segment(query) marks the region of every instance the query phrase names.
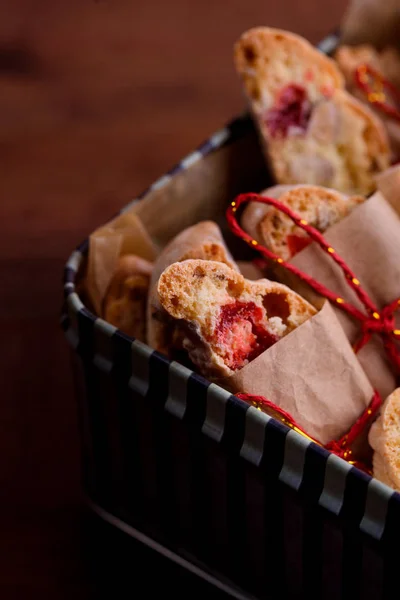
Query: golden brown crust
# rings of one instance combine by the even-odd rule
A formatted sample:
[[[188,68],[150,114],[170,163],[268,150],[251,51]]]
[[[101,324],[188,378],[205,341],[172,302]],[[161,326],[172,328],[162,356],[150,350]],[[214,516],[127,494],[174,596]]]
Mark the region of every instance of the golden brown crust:
[[[262,87],[268,82],[269,93],[274,94],[281,86],[293,80],[293,68],[302,67],[297,70],[295,81],[301,84],[304,80],[304,71],[309,68],[315,69],[318,79],[316,84],[340,88],[344,87],[343,77],[334,61],[316,50],[308,41],[298,35],[282,30],[265,27],[256,27],[245,32],[237,42],[234,49],[234,57],[236,69],[243,79],[247,94],[252,101],[259,102],[263,95]],[[282,61],[286,67],[286,71],[276,67]]]
[[[344,76],[347,88],[353,93],[360,90],[355,81],[355,72],[358,67],[362,65],[367,65],[373,68],[396,86],[400,85],[400,54],[395,48],[389,46],[380,51],[368,44],[363,44],[355,46],[342,45],[338,48],[334,56],[340,70]],[[361,93],[359,97],[365,99],[364,93]]]
[[[337,90],[330,99],[322,100],[315,105],[305,134],[272,140],[264,130],[264,134],[268,142],[269,155],[278,181],[288,184],[304,183],[333,188],[349,195],[361,194],[367,196],[376,189],[375,180],[376,175],[388,168],[390,161],[390,154],[387,133],[381,120],[367,107],[343,90]],[[326,113],[330,114],[329,120]]]
[[[103,318],[110,323],[132,337],[145,342],[146,316],[146,308],[148,292],[153,265],[142,258],[132,255],[126,255],[119,258],[116,270],[106,293],[103,304]]]
[[[313,186],[302,186],[287,192],[280,199],[282,203],[290,208],[308,223],[323,233],[334,224],[347,216],[354,207],[366,199],[360,196],[354,196],[347,199],[340,193],[330,189]],[[302,239],[308,239],[307,234],[294,224],[290,218],[277,210],[272,208],[264,217],[259,225],[261,238],[267,247],[284,260],[289,260],[297,251],[290,248],[290,235]]]
[[[376,159],[380,161],[379,170],[380,172],[389,166],[388,161],[388,140],[384,125],[381,119],[367,106],[357,101],[358,100],[344,90],[336,93],[336,97],[354,113],[354,115],[363,118],[365,123],[365,137],[371,154],[377,153]]]
[[[388,397],[382,406],[380,415],[371,428],[369,435],[369,442],[374,451],[373,462],[373,472],[375,477],[394,488],[395,490],[400,491],[400,388],[398,388]]]
[[[366,199],[361,196],[348,197],[332,189],[308,185],[298,185],[296,186],[277,186],[272,189],[282,203],[290,208],[308,223],[323,233],[332,225],[348,215],[351,210]],[[290,218],[272,207],[263,204],[251,203],[246,209],[242,218],[242,225],[244,229],[281,258],[288,261],[296,252],[291,245],[290,237],[307,240],[306,234],[292,222]],[[265,190],[262,195],[271,196],[270,190]],[[258,205],[261,210],[257,211]],[[304,245],[300,244],[299,249]]]
[[[266,213],[272,208],[268,205],[255,202],[250,202],[246,207],[243,212],[241,219],[242,228],[256,240],[260,237],[259,225]],[[260,194],[274,199],[279,199],[283,194],[297,186],[291,185],[277,185],[266,189]]]
[[[211,260],[219,260],[221,259],[235,269],[235,262],[224,242],[219,226],[213,221],[202,221],[182,231],[170,241],[168,245],[164,248],[155,261],[152,276],[152,286],[157,282],[161,274],[170,264],[189,258],[196,258],[192,254],[203,254],[196,257]]]
[[[157,286],[160,275],[170,264],[189,259],[200,259],[224,262],[234,269],[239,269],[225,244],[220,229],[214,221],[203,221],[179,233],[162,251],[155,262],[151,280],[147,314],[147,332],[149,345],[158,351],[168,355],[175,345],[179,344],[180,336],[175,333],[176,324],[171,325],[167,315],[159,303],[157,292]],[[172,341],[171,336],[175,338],[175,342]]]
[[[374,47],[368,44],[363,44],[358,46],[351,46],[343,45],[338,48],[334,55],[334,58],[345,79],[346,85],[351,90],[354,86],[354,77],[355,71],[360,64],[367,64],[376,69],[380,69],[379,53]]]
[[[252,306],[262,320],[258,323],[277,341],[316,313],[315,309],[302,298],[284,285],[264,279],[256,281],[248,281],[240,274],[222,263],[198,260],[187,260],[172,265],[166,269],[159,279],[158,292],[160,303],[171,317],[179,321],[185,334],[183,345],[188,350],[190,358],[201,371],[203,375],[213,378],[229,376],[237,369],[247,363],[245,358],[236,364],[231,355],[253,334],[249,331],[250,321],[240,313],[241,307]],[[239,316],[234,318],[228,334],[229,342],[225,345],[216,338],[223,308],[239,306]],[[235,335],[235,327],[240,327],[240,320],[243,326]],[[249,343],[254,343],[253,337]]]
[[[235,64],[244,84],[265,148],[266,155],[278,183],[288,184],[305,183],[330,187],[351,195],[358,194],[367,195],[375,190],[374,176],[389,165],[389,149],[386,131],[379,119],[343,90],[344,80],[335,63],[296,35],[268,28],[257,28],[245,33],[235,47]]]
[[[337,63],[345,78],[347,90],[352,94],[377,115],[385,126],[389,136],[392,152],[392,160],[397,161],[400,154],[400,125],[395,121],[374,107],[368,100],[364,91],[360,89],[355,78],[356,69],[362,65],[368,65],[381,74],[390,82],[397,87],[400,85],[400,54],[392,47],[388,47],[380,51],[367,44],[357,46],[340,46],[335,55]]]

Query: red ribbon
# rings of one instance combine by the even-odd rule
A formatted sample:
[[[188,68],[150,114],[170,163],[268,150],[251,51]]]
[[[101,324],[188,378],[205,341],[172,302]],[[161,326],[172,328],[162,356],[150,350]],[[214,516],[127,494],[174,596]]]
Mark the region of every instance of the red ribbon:
[[[261,410],[265,408],[267,413],[269,408],[276,411],[280,416],[283,423],[318,445],[323,447],[348,462],[369,473],[372,472],[362,461],[352,460],[352,451],[350,447],[367,425],[369,420],[374,418],[382,403],[379,393],[375,391],[369,406],[367,408],[353,425],[347,433],[338,440],[334,440],[324,445],[320,442],[305,432],[295,420],[290,413],[284,410],[262,396],[242,393],[235,394],[236,396]]]
[[[356,84],[364,93],[368,101],[379,110],[395,120],[400,121],[400,111],[398,107],[389,104],[387,101],[386,89],[388,91],[392,99],[400,105],[400,91],[380,73],[367,64],[362,64],[355,70],[354,77]]]
[[[380,311],[362,287],[355,275],[336,251],[328,243],[319,231],[310,225],[296,213],[278,200],[253,193],[240,194],[227,210],[227,218],[230,228],[234,234],[241,238],[265,257],[281,265],[304,281],[318,293],[326,298],[342,310],[360,322],[362,331],[361,338],[354,348],[357,353],[370,339],[373,334],[380,334],[387,354],[397,371],[400,371],[400,354],[395,341],[400,339],[400,330],[395,329],[394,313],[400,306],[400,297]],[[284,213],[314,241],[318,243],[322,250],[332,258],[340,267],[350,288],[354,291],[366,310],[366,314],[349,302],[339,296],[310,276],[302,271],[292,264],[285,261],[250,236],[239,226],[235,214],[239,207],[249,202],[256,202],[269,205]]]
[[[400,330],[395,329],[394,313],[399,308],[400,298],[394,301],[380,311],[362,287],[355,275],[336,251],[329,245],[320,232],[311,226],[297,214],[278,200],[253,193],[239,195],[227,210],[227,221],[232,232],[246,242],[265,257],[281,265],[307,283],[318,293],[332,302],[342,310],[360,322],[362,331],[361,338],[354,348],[357,353],[368,342],[373,334],[377,334],[381,336],[387,355],[396,369],[400,371],[400,354],[394,340],[400,339]],[[248,202],[257,202],[269,205],[284,213],[329,255],[340,267],[350,288],[354,291],[366,310],[366,314],[336,294],[292,264],[288,263],[247,234],[239,225],[235,214],[240,207]],[[339,440],[330,442],[325,447],[337,455],[348,460],[351,453],[348,447],[360,433],[368,421],[378,410],[382,402],[380,395],[375,392],[371,403],[347,434]],[[273,409],[278,412],[285,423],[318,444],[323,445],[311,437],[294,421],[293,417],[265,398],[246,394],[237,394],[240,398]],[[365,470],[366,466],[354,461],[349,461]]]

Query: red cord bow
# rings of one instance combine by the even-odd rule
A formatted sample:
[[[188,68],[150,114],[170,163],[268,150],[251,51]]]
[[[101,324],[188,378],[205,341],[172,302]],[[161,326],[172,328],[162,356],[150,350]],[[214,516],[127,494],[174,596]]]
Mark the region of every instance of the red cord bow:
[[[394,313],[400,306],[400,297],[380,311],[362,287],[355,275],[336,251],[327,242],[320,232],[313,227],[288,207],[278,200],[253,193],[240,194],[227,210],[227,218],[230,228],[234,234],[241,238],[265,257],[281,265],[311,286],[316,292],[329,300],[342,310],[360,322],[362,331],[361,338],[354,348],[357,353],[370,339],[373,334],[379,334],[382,339],[385,349],[390,360],[398,372],[400,372],[400,353],[395,341],[400,339],[400,329],[395,329]],[[366,310],[366,314],[362,312],[356,307],[327,288],[319,282],[290,263],[286,262],[250,236],[239,226],[235,214],[239,207],[248,202],[256,202],[269,205],[284,213],[329,255],[340,267],[350,288],[354,291]]]
[[[362,336],[355,348],[356,353],[368,342],[373,334],[377,334],[381,336],[387,353],[395,368],[400,370],[400,356],[395,340],[400,338],[400,330],[395,329],[394,313],[399,307],[400,299],[397,299],[380,311],[361,286],[359,281],[344,261],[326,241],[319,231],[312,227],[303,219],[289,208],[277,200],[253,193],[239,195],[227,210],[227,221],[233,233],[245,241],[265,257],[281,265],[307,283],[318,293],[326,298],[361,323]],[[349,286],[356,294],[366,309],[367,315],[345,300],[293,265],[286,262],[250,236],[239,226],[235,214],[241,205],[253,201],[269,205],[284,213],[329,255],[341,268]],[[346,435],[339,440],[334,440],[325,445],[325,448],[366,472],[371,473],[365,464],[351,460],[352,451],[349,447],[378,411],[383,401],[379,394],[376,390],[370,404]],[[277,412],[285,424],[312,441],[322,446],[320,442],[309,436],[295,421],[291,415],[262,396],[256,396],[249,394],[236,394],[240,398],[247,401],[257,407],[271,408]]]
[[[384,78],[382,74],[377,71],[367,64],[362,64],[355,70],[354,77],[356,84],[364,93],[368,101],[372,104],[379,110],[395,120],[400,121],[400,91],[394,85]],[[387,101],[386,89],[391,97],[399,106],[390,105]]]

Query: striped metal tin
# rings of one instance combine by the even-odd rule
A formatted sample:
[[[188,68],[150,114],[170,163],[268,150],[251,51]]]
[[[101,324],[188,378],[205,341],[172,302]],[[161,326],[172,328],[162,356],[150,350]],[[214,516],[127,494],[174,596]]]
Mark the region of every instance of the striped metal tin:
[[[76,393],[79,400],[84,488],[90,505],[101,517],[237,598],[298,598],[306,595],[318,598],[382,598],[389,594],[395,575],[393,547],[400,523],[400,495],[381,483],[183,366],[168,359],[137,340],[133,340],[89,311],[82,302],[75,287],[77,273],[88,252],[87,239],[71,254],[64,271],[64,304],[61,321],[66,337],[72,348]],[[221,129],[132,202],[137,202],[150,192],[162,188],[176,176],[242,136],[253,125],[246,114]],[[318,47],[328,54],[336,45],[339,37],[335,34],[325,39]]]

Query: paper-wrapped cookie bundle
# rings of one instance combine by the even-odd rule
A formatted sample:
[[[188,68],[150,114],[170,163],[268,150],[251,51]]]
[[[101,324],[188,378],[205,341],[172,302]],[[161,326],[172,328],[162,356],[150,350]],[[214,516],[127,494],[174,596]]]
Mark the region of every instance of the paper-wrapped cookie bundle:
[[[231,206],[205,207],[206,192],[190,198],[186,207],[176,204],[160,190],[142,206],[140,202],[91,236],[85,289],[92,310],[125,333],[149,344],[153,349],[183,363],[339,455],[366,468],[373,464],[374,474],[393,487],[399,487],[392,447],[398,448],[400,433],[391,435],[392,415],[397,413],[397,378],[400,361],[397,346],[400,324],[396,325],[397,300],[400,295],[400,186],[400,169],[389,167],[391,151],[387,135],[388,119],[382,123],[379,110],[374,110],[352,88],[345,64],[345,48],[337,58],[339,66],[296,35],[267,28],[256,28],[244,34],[235,47],[235,63],[244,86],[267,159],[277,185],[260,192],[260,187],[236,198],[231,196]],[[236,235],[227,246],[223,222]],[[381,415],[367,436],[383,400],[389,396]],[[244,240],[250,248],[250,261],[237,260],[243,257]],[[371,448],[376,452],[371,463]]]
[[[180,341],[193,363],[203,375],[235,393],[244,393],[269,399],[271,403],[267,412],[287,421],[285,412],[290,414],[288,425],[298,424],[305,433],[324,445],[341,439],[363,413],[376,407],[374,392],[360,366],[331,308],[328,303],[318,312],[307,302],[284,285],[264,279],[249,281],[236,271],[223,264],[211,261],[189,260],[175,263],[163,272],[158,282],[158,297],[163,308],[174,321],[181,334]]]
[[[244,211],[241,222],[247,241],[255,247],[264,246],[276,257],[276,277],[289,285],[318,307],[326,296],[331,299],[338,317],[352,345],[356,345],[369,323],[346,310],[346,305],[351,304],[355,310],[366,315],[377,314],[370,327],[376,331],[374,321],[383,322],[377,313],[399,297],[400,266],[397,259],[400,248],[400,219],[394,210],[379,192],[360,203],[359,198],[346,198],[331,190],[309,186],[297,186],[284,193],[274,207],[268,203],[269,191],[265,191],[260,197],[250,195],[242,200],[250,202]],[[385,397],[395,386],[395,372],[381,341],[375,338],[358,351],[358,357],[374,387]],[[324,244],[313,243],[305,230],[310,226],[324,233]],[[309,284],[306,278],[301,277],[302,272],[332,292],[332,298]],[[280,211],[279,206],[296,215],[300,222],[300,227],[286,214]],[[358,293],[366,293],[370,302],[366,307]],[[344,260],[347,271],[336,261],[337,257]],[[289,262],[289,267],[282,268],[285,262]],[[391,330],[397,330],[393,323]]]
[[[266,154],[279,186],[263,192],[272,202],[249,204],[242,217],[242,227],[248,235],[243,238],[256,249],[268,248],[263,254],[276,262],[278,279],[287,283],[318,307],[323,297],[330,299],[349,339],[358,352],[358,357],[375,389],[385,397],[396,385],[400,361],[396,343],[400,336],[396,318],[400,288],[400,275],[397,258],[400,247],[400,221],[397,213],[399,192],[396,186],[399,176],[396,167],[381,173],[383,166],[388,164],[390,145],[392,157],[396,157],[398,129],[400,120],[400,95],[397,89],[399,56],[393,47],[380,52],[368,47],[341,47],[336,53],[337,65],[297,36],[268,28],[258,28],[245,32],[235,47],[235,59]],[[232,225],[239,236],[244,231],[235,226],[234,214],[244,198],[234,200],[231,210]],[[307,237],[309,225],[324,233],[324,239],[318,240],[318,235]],[[378,192],[368,198],[359,198],[375,190],[377,183],[387,198]],[[351,95],[344,90],[344,83]]]

